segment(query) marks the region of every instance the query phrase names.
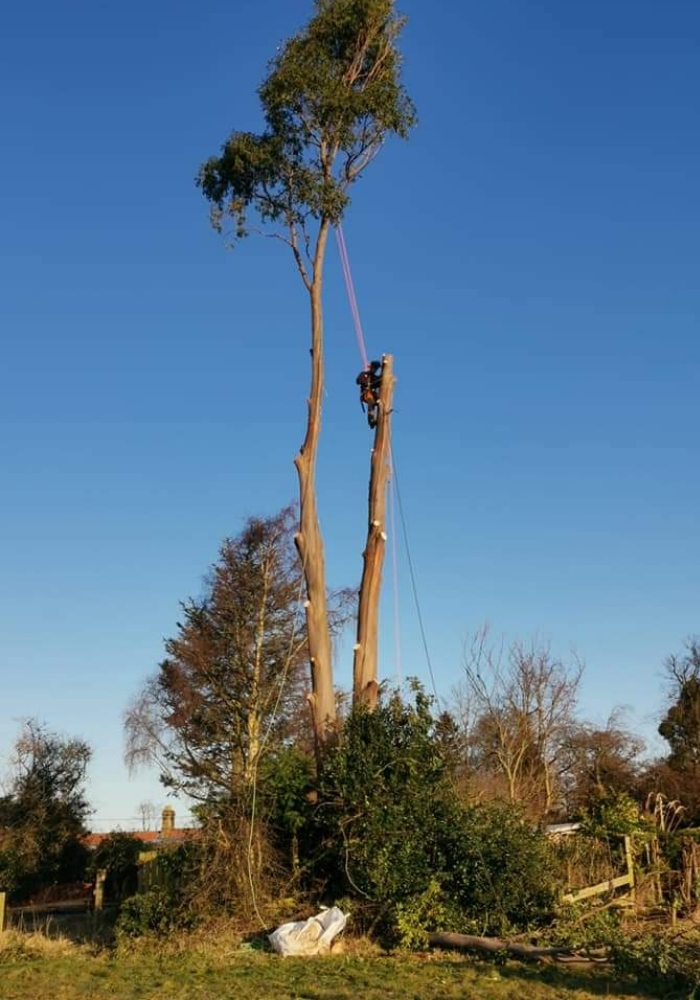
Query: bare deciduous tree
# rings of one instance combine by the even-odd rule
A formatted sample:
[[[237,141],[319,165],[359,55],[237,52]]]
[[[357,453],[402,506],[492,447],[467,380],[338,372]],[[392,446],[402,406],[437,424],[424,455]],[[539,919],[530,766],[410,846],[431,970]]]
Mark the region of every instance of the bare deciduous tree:
[[[155,823],[157,815],[157,810],[153,802],[147,800],[141,802],[138,807],[137,811],[141,821],[141,826],[143,831],[147,831],[155,829]]]
[[[552,655],[548,646],[533,642],[528,645],[515,641],[507,650],[490,642],[488,630],[484,627],[466,647],[464,662],[465,681],[461,696],[468,709],[470,746],[473,764],[485,773],[500,776],[508,801],[520,802],[541,815],[549,814],[556,803],[562,747],[572,723],[583,667],[577,663],[569,667]]]
[[[611,794],[628,793],[635,791],[639,773],[639,758],[644,748],[644,742],[624,725],[623,711],[618,708],[612,712],[603,727],[583,722],[573,724],[562,745],[562,781],[567,807],[567,814],[571,816],[591,807]]]

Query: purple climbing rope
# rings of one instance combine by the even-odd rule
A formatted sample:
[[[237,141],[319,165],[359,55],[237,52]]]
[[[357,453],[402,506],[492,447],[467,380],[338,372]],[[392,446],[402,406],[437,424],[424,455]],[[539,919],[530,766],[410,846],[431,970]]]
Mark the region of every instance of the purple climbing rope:
[[[336,235],[341,263],[344,275],[350,307],[353,319],[358,346],[364,370],[369,367],[369,360],[354,286],[347,248],[341,223],[336,226]]]

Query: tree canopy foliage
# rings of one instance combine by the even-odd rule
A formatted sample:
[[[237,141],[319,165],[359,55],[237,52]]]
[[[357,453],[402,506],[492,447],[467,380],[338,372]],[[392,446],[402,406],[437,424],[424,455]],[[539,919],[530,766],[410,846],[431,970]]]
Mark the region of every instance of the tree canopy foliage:
[[[127,759],[131,764],[156,763],[166,786],[184,792],[197,801],[211,803],[229,800],[250,786],[264,750],[273,751],[295,734],[308,747],[310,740],[303,674],[307,640],[301,605],[301,571],[293,547],[294,508],[288,507],[271,517],[251,517],[237,536],[225,540],[207,578],[203,596],[184,601],[176,635],[165,642],[166,656],[126,713]],[[354,595],[344,590],[333,596],[331,624],[336,631],[342,626]]]
[[[405,20],[396,14],[394,0],[316,0],[316,12],[306,26],[285,43],[270,64],[270,72],[258,91],[265,123],[263,132],[234,131],[219,154],[203,163],[198,180],[204,194],[213,205],[213,220],[220,228],[226,216],[234,219],[236,238],[249,233],[251,213],[264,223],[281,224],[305,277],[302,252],[309,249],[309,223],[338,223],[349,201],[348,189],[375,156],[390,133],[405,138],[415,122],[415,109],[400,80],[400,55],[395,44]]]
[[[55,734],[34,719],[24,723],[15,745],[7,793],[0,798],[0,884],[17,897],[24,898],[41,886],[54,883],[69,882],[81,876],[84,869],[86,853],[83,841],[86,820],[90,810],[85,794],[84,783],[92,751],[84,741]]]
[[[685,652],[679,655],[673,655],[667,660],[666,669],[671,685],[671,703],[659,727],[659,734],[668,742],[670,750],[669,764],[677,770],[683,770],[700,765],[700,640],[692,639],[687,642]]]
[[[140,854],[144,851],[144,844],[135,835],[125,832],[115,831],[103,839],[94,850],[89,858],[88,869],[93,877],[100,869],[106,873],[105,891],[110,902],[121,902],[136,891],[138,878],[137,873]]]

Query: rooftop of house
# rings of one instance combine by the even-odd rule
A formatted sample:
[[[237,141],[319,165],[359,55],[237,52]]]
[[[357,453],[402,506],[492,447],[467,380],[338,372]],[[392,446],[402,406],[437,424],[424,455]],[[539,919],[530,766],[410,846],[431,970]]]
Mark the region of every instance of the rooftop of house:
[[[175,823],[175,813],[173,807],[165,807],[162,813],[160,830],[154,831],[115,831],[99,833],[90,833],[85,837],[84,841],[88,848],[95,849],[114,832],[124,832],[146,844],[157,846],[180,843],[194,835],[194,831],[190,828],[176,828]]]

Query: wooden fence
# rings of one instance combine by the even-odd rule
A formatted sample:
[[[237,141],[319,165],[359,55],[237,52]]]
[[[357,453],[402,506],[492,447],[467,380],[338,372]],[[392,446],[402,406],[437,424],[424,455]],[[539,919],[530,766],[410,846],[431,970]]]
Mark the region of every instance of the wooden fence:
[[[624,843],[625,858],[627,870],[626,874],[565,894],[562,898],[563,903],[575,903],[595,896],[613,892],[617,889],[627,887],[627,892],[624,896],[633,904],[635,900],[635,879],[631,840],[629,836],[624,836]]]
[[[104,905],[104,885],[107,872],[99,871],[91,894],[69,899],[48,901],[11,907],[9,905],[6,892],[0,892],[0,932],[4,931],[13,922],[21,921],[25,917],[48,916],[54,914],[83,913],[102,910]]]

